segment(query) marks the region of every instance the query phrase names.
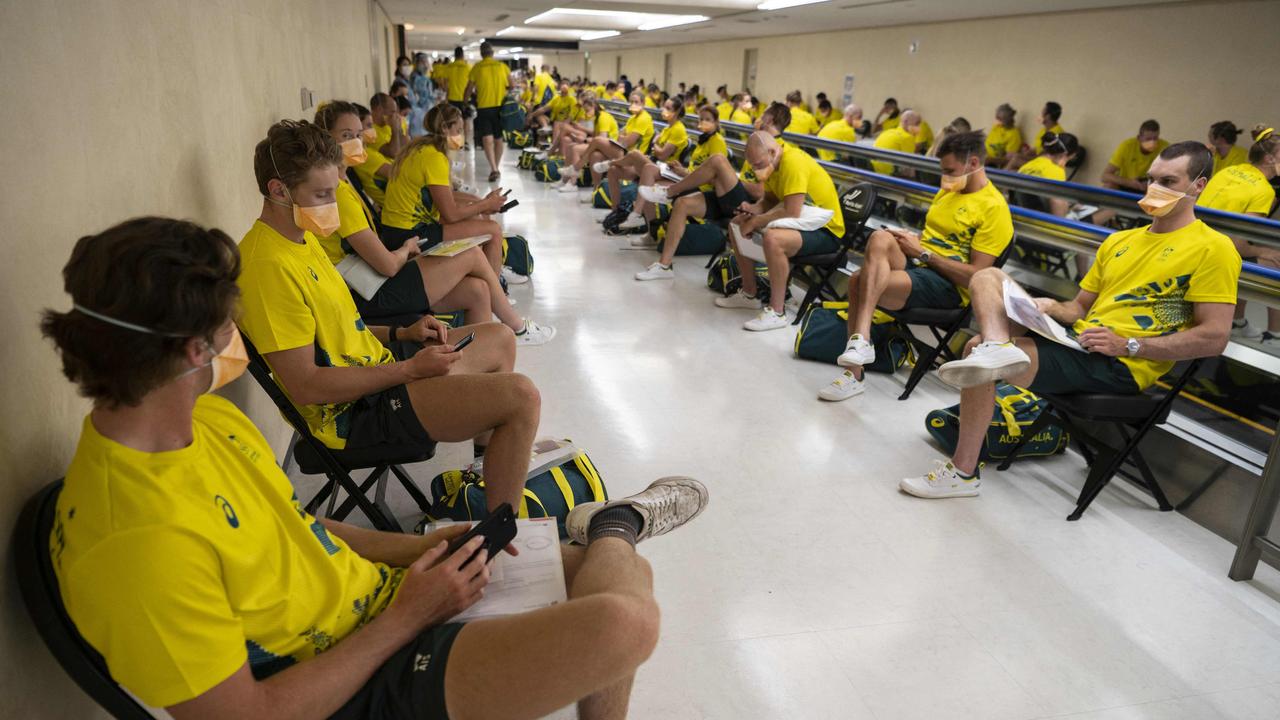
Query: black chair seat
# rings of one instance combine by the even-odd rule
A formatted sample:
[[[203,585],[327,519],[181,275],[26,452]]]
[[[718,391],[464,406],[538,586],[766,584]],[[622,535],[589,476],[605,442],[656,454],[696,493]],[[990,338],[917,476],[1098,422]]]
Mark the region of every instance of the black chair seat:
[[[860,238],[876,202],[877,192],[874,186],[868,183],[860,183],[852,187],[840,196],[840,211],[844,219],[845,233],[834,252],[791,257],[788,285],[801,278],[806,286],[805,294],[798,307],[792,325],[800,324],[804,316],[813,305],[824,298],[835,300],[840,297],[839,291],[831,283],[831,279],[846,266],[848,255]]]
[[[916,308],[893,311],[886,311],[894,317],[897,321],[908,324],[921,325],[946,325],[954,322],[968,313],[968,307],[959,308]]]
[[[1131,394],[1045,394],[1040,395],[1048,400],[1056,407],[1073,416],[1096,421],[1125,422],[1139,422],[1148,418],[1161,403],[1162,397],[1145,393]],[[1157,423],[1163,423],[1167,417],[1170,407],[1166,406],[1161,417],[1156,418]]]
[[[331,457],[337,461],[342,468],[349,471],[366,469],[384,464],[401,465],[428,461],[434,456],[436,444],[431,442],[428,446],[417,445],[413,446],[379,445],[351,450],[328,450]],[[300,442],[294,448],[294,458],[302,472],[309,475],[322,474],[327,470],[324,461],[314,447],[308,443]]]
[[[831,253],[799,256],[794,256],[791,260],[792,265],[813,266],[823,266],[831,264],[841,257],[842,253],[838,252]]]

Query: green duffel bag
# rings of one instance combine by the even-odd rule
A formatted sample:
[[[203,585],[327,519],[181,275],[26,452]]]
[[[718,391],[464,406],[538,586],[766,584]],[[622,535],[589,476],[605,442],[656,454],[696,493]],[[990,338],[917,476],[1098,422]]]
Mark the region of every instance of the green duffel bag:
[[[522,236],[518,235],[504,236],[503,245],[503,265],[509,268],[517,275],[530,276],[534,270],[534,261],[531,254],[528,241]]]
[[[518,150],[532,146],[535,141],[535,136],[533,132],[522,130],[516,130],[505,133],[509,149]]]
[[[996,402],[980,456],[981,460],[1002,460],[1008,457],[1014,446],[1022,439],[1024,432],[1047,407],[1047,402],[1028,390],[1002,382],[996,385]],[[926,417],[926,429],[948,455],[955,451],[959,430],[959,404],[931,411]],[[1035,457],[1055,455],[1065,452],[1069,444],[1070,436],[1058,425],[1049,425],[1028,441],[1019,452],[1019,457]]]
[[[723,252],[727,243],[725,230],[715,223],[696,223],[690,222],[686,227],[680,243],[675,252],[675,256],[714,255]],[[668,228],[664,226],[657,230],[658,252],[662,252]]]
[[[586,453],[579,450],[568,460],[528,479],[517,513],[518,518],[556,517],[561,539],[566,539],[565,521],[570,511],[578,504],[586,502],[606,501],[608,496],[605,484]],[[483,477],[473,469],[447,471],[433,478],[429,488],[433,502],[415,528],[415,532],[422,534],[427,524],[443,520],[466,521],[478,521],[488,517],[487,502]]]
[[[517,161],[517,165],[519,169],[528,170],[534,170],[535,166],[539,161],[536,152],[527,152],[522,150]]]
[[[847,328],[848,302],[844,301],[813,303],[802,318],[793,346],[793,353],[800,358],[833,364],[844,351],[849,337]],[[914,349],[890,315],[877,310],[874,314],[870,340],[876,352],[876,360],[863,368],[869,372],[893,373],[909,362],[914,365],[915,357]]]
[[[607,183],[600,183],[593,195],[593,208],[598,209],[612,209],[612,203],[609,196]],[[633,205],[638,194],[638,185],[629,181],[623,181],[620,186],[622,206],[629,209]]]
[[[514,97],[508,96],[503,102],[500,107],[500,114],[501,124],[504,132],[513,132],[518,131],[524,127],[526,115],[523,109]]]
[[[590,167],[584,167],[581,171],[576,182],[577,187],[582,188],[590,188],[594,186],[593,176]]]
[[[537,162],[533,168],[535,176],[539,181],[546,182],[556,182],[560,181],[560,167],[562,161],[548,158]]]
[[[727,297],[737,292],[741,287],[741,277],[733,250],[729,249],[713,259],[708,268],[707,287],[713,291]],[[755,270],[759,297],[767,297],[769,292],[769,283],[767,267],[764,263],[755,262]]]

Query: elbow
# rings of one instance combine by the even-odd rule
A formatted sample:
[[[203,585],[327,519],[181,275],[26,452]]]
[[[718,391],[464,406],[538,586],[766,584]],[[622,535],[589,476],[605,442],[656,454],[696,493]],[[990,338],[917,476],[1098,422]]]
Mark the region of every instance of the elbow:
[[[1230,339],[1230,329],[1216,332],[1212,340],[1210,357],[1221,355],[1226,349]]]

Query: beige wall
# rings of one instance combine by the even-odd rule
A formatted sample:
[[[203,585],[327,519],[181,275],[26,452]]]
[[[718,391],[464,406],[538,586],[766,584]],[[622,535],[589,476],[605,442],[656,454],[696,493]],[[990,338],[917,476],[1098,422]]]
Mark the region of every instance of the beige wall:
[[[0,4],[0,42],[4,58],[0,84],[0,139],[5,166],[0,175],[0,214],[5,260],[0,266],[0,296],[3,300],[0,397],[9,417],[0,426],[0,537],[8,539],[16,513],[30,494],[65,471],[86,406],[61,376],[53,349],[37,334],[39,309],[68,307],[61,286],[60,271],[76,238],[138,214],[165,214],[215,225],[239,238],[260,210],[251,167],[251,150],[273,120],[311,116],[301,108],[300,88],[312,88],[316,101],[338,95],[366,101],[376,85],[388,83],[389,69],[375,79],[368,0],[224,0],[209,3],[144,0],[27,2],[8,0]],[[24,614],[7,551],[3,554],[4,590],[0,597],[0,715],[17,718],[87,718],[96,712],[43,648]],[[243,380],[229,390],[279,447],[285,439],[282,424],[262,393]]]
[[[799,89],[809,98],[821,90],[838,106],[846,73],[855,75],[854,100],[873,116],[888,95],[920,110],[936,131],[959,115],[978,127],[990,127],[996,105],[1009,101],[1017,110],[1024,136],[1037,130],[1036,119],[1046,99],[1064,105],[1063,124],[1092,154],[1077,179],[1095,183],[1111,151],[1149,116],[1160,120],[1165,138],[1204,140],[1211,122],[1228,119],[1247,129],[1257,122],[1280,123],[1280,85],[1274,70],[1280,63],[1280,2],[1202,3],[1044,15],[646,48],[622,51],[622,70],[632,81],[662,79],[663,53],[672,52],[673,82],[699,83],[709,97],[720,83],[736,92],[742,85],[744,49],[759,48],[756,95],[779,100],[790,90]],[[597,77],[613,77],[617,52],[590,52]],[[914,55],[907,50],[912,41],[919,44]]]

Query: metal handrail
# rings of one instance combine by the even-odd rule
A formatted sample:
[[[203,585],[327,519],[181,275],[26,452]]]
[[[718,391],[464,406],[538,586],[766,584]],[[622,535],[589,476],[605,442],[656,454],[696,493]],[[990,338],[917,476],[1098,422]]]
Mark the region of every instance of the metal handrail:
[[[1057,181],[989,167],[987,175],[996,179],[1000,188],[1030,193],[1038,196],[1057,198],[1114,210],[1123,216],[1139,218],[1145,217],[1136,207],[1140,194],[1065,181]],[[782,137],[792,144],[806,148],[821,149],[865,160],[876,160],[935,174],[941,174],[937,158],[877,148],[863,143],[849,143],[813,136],[784,133]],[[1263,218],[1197,207],[1196,215],[1216,229],[1235,238],[1257,244],[1280,248],[1280,222]],[[744,137],[755,131],[751,125],[720,121],[721,129]],[[626,104],[615,101],[603,101],[602,105],[616,116],[627,117]],[[681,121],[696,133],[697,116],[686,114]],[[660,110],[645,108],[652,115],[660,119]],[[667,123],[655,118],[655,126],[666,127]]]
[[[1076,252],[1095,253],[1101,242],[1114,230],[1011,205],[1016,237]],[[850,184],[869,182],[875,185],[882,195],[927,209],[939,189],[934,186],[896,176],[886,175],[836,162],[818,160],[836,182]],[[1092,198],[1110,197],[1109,205],[1115,207],[1115,195],[1130,198],[1129,211],[1140,195],[1000,171],[988,170],[988,174],[998,176],[1000,188],[1010,187],[1039,195],[1068,198],[1078,191],[1081,200],[1093,205]],[[937,159],[809,136],[784,133],[783,137],[793,145],[829,150],[866,159],[884,160],[934,173],[939,171]],[[1199,208],[1196,213],[1219,230],[1255,243],[1280,247],[1280,222]],[[1280,306],[1280,271],[1245,261],[1239,283],[1240,298]],[[601,105],[621,120],[628,117],[627,104],[602,100]],[[721,121],[720,126],[744,137],[755,131],[752,126]],[[745,151],[745,142],[725,135],[726,145],[737,152]],[[696,115],[685,115],[682,122],[689,127],[696,126]],[[656,118],[655,127],[667,128],[668,123]],[[652,116],[659,114],[656,109],[646,108]],[[1246,228],[1249,232],[1237,232],[1236,227]]]

